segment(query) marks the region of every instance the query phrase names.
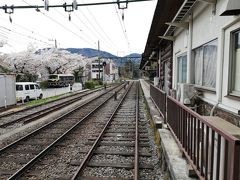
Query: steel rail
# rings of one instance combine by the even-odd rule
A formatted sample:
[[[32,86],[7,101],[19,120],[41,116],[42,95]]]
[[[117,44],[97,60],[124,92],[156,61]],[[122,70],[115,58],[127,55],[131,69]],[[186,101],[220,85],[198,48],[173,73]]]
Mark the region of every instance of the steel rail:
[[[135,122],[136,120],[135,127],[136,127],[135,130],[135,150],[134,165],[134,180],[138,180],[139,178],[139,139],[138,128],[139,112],[139,82],[137,85],[137,90],[136,97],[137,95],[136,102],[136,110],[135,108],[136,114],[136,118]]]
[[[17,111],[6,113],[0,114],[0,118],[5,117],[11,115],[12,115],[23,112],[24,111],[33,109],[44,105],[56,102],[62,100],[66,98],[69,98],[75,96],[80,95],[87,92],[91,93],[94,92],[102,90],[104,88],[97,88],[99,89],[91,90],[86,90],[79,92],[66,96],[61,97],[57,99],[49,101],[45,103],[35,105],[25,108],[22,109]]]
[[[62,140],[78,126],[83,122],[97,110],[112,98],[114,97],[114,92],[112,95],[99,105],[86,115],[73,126],[69,129],[63,134],[48,146],[37,155],[35,157],[22,167],[15,173],[10,177],[8,178],[9,180],[16,179],[17,179],[29,169],[39,160],[43,157],[58,143]],[[124,88],[122,86],[119,90],[119,91]]]
[[[119,103],[108,120],[103,129],[100,133],[99,135],[85,157],[80,165],[71,179],[72,180],[77,180],[79,175],[81,175],[81,174],[83,170],[84,169],[91,158],[94,152],[94,151],[100,142],[101,139],[103,135],[107,129],[107,128],[112,121],[114,116],[117,112],[119,108],[125,99],[131,88],[133,83],[131,83],[131,84],[127,89],[124,95]]]
[[[23,111],[30,110],[34,108],[39,107],[43,105],[55,102],[63,99],[67,97],[71,97],[77,94],[71,94],[73,95],[71,95],[64,97],[60,97],[60,98],[49,101],[43,104],[39,104],[28,107],[15,111],[7,113],[0,114],[0,118],[5,117],[11,115],[12,115],[23,112]],[[87,91],[76,93],[79,94],[81,94],[90,90],[85,90]],[[17,104],[16,106],[12,107],[14,108],[18,106]]]
[[[71,98],[75,96],[76,96],[75,98],[61,102],[50,107],[48,107],[40,111],[35,112],[31,114],[24,116],[21,117],[12,121],[6,123],[0,124],[0,128],[5,128],[19,122],[23,121],[24,124],[28,123],[40,118],[49,114],[54,111],[58,110],[71,104],[79,100],[83,97],[92,93],[92,90],[91,92],[83,93],[76,95],[65,97],[66,98]],[[42,104],[39,106],[50,105],[48,104]],[[55,102],[58,100],[49,102],[50,103]],[[65,99],[63,98],[59,99],[61,100]],[[30,109],[37,108],[35,107],[34,107]],[[27,110],[29,110],[28,108]]]
[[[44,130],[46,128],[50,126],[56,122],[60,121],[61,119],[77,110],[85,106],[86,105],[87,105],[96,100],[96,98],[99,98],[111,91],[115,89],[120,86],[118,86],[105,92],[101,94],[95,98],[92,99],[82,104],[81,105],[74,108],[68,112],[64,114],[52,121],[48,123],[43,126],[40,127],[32,132],[31,132],[28,134],[15,141],[4,147],[0,149],[0,154],[2,153],[19,142],[25,140],[31,136],[37,134],[40,130]],[[123,84],[121,88],[121,89],[123,88]]]

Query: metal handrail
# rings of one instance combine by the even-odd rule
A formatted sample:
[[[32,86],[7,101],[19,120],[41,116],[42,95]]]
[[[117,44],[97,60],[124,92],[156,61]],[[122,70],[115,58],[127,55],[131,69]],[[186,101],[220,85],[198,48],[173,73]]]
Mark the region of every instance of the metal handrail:
[[[185,106],[173,98],[167,95],[167,123],[169,128],[172,132],[174,136],[186,157],[201,180],[202,179],[221,179],[235,180],[240,178],[239,171],[240,144],[240,140],[222,129],[218,128],[212,123],[189,108]]]
[[[164,119],[165,122],[166,119],[166,93],[162,90],[158,88],[151,84],[150,85],[150,96],[153,101],[155,105],[158,109]]]
[[[222,128],[216,127],[216,125],[186,106],[181,103],[175,99],[169,96],[167,96],[165,92],[150,84],[150,95],[155,105],[160,112],[165,118],[165,121],[184,154],[200,179],[220,179],[220,175],[222,179],[235,180],[240,179],[240,175],[239,171],[240,167],[240,140]]]
[[[167,99],[169,99],[179,106],[186,111],[190,113],[196,118],[203,122],[203,123],[207,125],[212,129],[214,130],[222,136],[228,140],[233,142],[236,141],[240,140],[227,132],[221,129],[216,127],[215,125],[208,121],[206,119],[196,112],[184,105],[175,99],[169,96],[167,96]]]

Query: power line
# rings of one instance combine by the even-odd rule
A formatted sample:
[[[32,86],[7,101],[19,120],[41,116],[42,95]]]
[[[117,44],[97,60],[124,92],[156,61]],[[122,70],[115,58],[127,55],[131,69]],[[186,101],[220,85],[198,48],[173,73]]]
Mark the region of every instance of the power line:
[[[12,22],[12,24],[22,29],[31,33],[31,34],[35,34],[40,37],[47,40],[52,39],[47,37],[46,37],[38,33],[36,33],[36,32],[21,25],[16,23]],[[0,19],[1,19],[6,22],[7,20],[4,19],[0,17]]]
[[[64,3],[63,5],[49,5],[49,4],[46,6],[31,5],[29,6],[13,6],[15,5],[9,6],[5,5],[5,6],[0,7],[0,9],[4,9],[6,13],[10,13],[9,14],[13,13],[14,9],[29,8],[35,8],[38,12],[40,8],[45,8],[46,10],[50,10],[48,9],[51,8],[64,7],[66,12],[67,11],[70,12],[74,10],[74,6],[72,2],[72,4],[68,4]],[[151,1],[153,0],[122,0],[118,0],[115,2],[105,2],[95,3],[91,3],[75,4],[75,6],[76,10],[78,6],[89,6],[102,5],[117,4],[119,9],[126,9],[128,3],[136,2]],[[89,10],[89,14],[90,13],[97,24],[111,43],[116,47],[116,46],[111,40],[99,24],[96,20],[95,18]],[[121,4],[126,4],[126,6],[125,7],[121,7]],[[125,33],[125,38],[128,39],[127,35]],[[128,47],[130,50],[130,45],[128,42]],[[69,8],[72,10],[67,10],[65,9]]]
[[[92,46],[93,45],[94,46],[92,43],[86,40],[82,37],[77,34],[62,24],[56,20],[45,14],[44,12],[40,11],[39,12],[51,20],[56,23],[60,26],[66,30],[70,32],[82,40],[88,44]],[[29,5],[29,7],[33,6],[31,5],[24,0],[21,0],[24,2]]]
[[[95,46],[92,44],[90,44],[92,43],[86,40],[85,39],[74,32],[60,23],[54,19],[42,12],[39,13],[41,13],[46,16],[46,17],[50,19],[66,30],[70,32],[79,38],[87,43],[92,46],[92,45]]]
[[[112,41],[104,30],[98,22],[95,17],[91,12],[88,7],[86,7],[89,13],[92,17],[94,21],[95,21],[97,25],[103,33],[107,38],[110,43],[115,47],[118,47],[112,42]],[[84,0],[81,1],[84,3]],[[115,48],[117,49],[119,48]]]
[[[74,12],[76,16],[79,20],[79,21],[83,23],[88,30],[91,31],[92,34],[98,39],[100,38],[98,37],[99,35],[102,39],[103,41],[104,38],[97,30],[96,33],[83,21],[82,21],[78,15],[77,16],[76,12]],[[80,12],[91,26],[92,26],[92,28],[96,30],[96,29],[89,19],[87,17],[81,10]],[[107,47],[108,45],[104,42],[106,41],[101,42],[104,43]]]
[[[121,28],[123,32],[123,34],[125,38],[129,51],[131,52],[130,45],[128,38],[127,33],[125,26],[125,25],[120,19],[118,11],[116,7],[117,6],[114,6],[116,11],[119,22],[121,26]]]
[[[88,26],[85,22],[81,20],[79,16],[77,15],[76,11],[74,11],[74,15],[76,15],[77,19],[86,26],[86,28],[92,32],[95,36],[96,37],[99,39],[98,37],[92,29],[88,27]],[[98,35],[102,36],[101,37],[104,41],[100,42],[111,48],[114,46],[111,46],[114,45],[116,47],[114,43],[112,43],[112,45],[110,44],[106,44],[105,42],[105,38],[101,35],[101,33],[97,31]],[[79,28],[76,24],[71,21],[72,24],[86,36],[93,41],[94,41],[91,37]],[[80,11],[81,13],[93,28],[93,29],[97,30],[96,29],[94,26],[84,13],[83,11]],[[106,34],[95,18],[89,9],[87,7],[87,9],[89,13],[93,18],[95,21],[99,26],[102,31]],[[65,18],[66,18],[63,14],[56,9],[55,9],[57,13],[58,13]],[[64,4],[66,2],[63,0]]]
[[[103,44],[107,47],[108,47],[112,49],[114,45],[109,44],[109,43],[104,37],[97,29],[85,14],[83,11],[80,11],[81,15],[85,18],[91,27],[87,26],[89,25],[87,24],[82,20],[80,18],[76,12],[75,10],[74,13],[80,22],[83,23],[84,27],[88,29],[98,40],[100,39],[102,44]],[[94,30],[96,31],[93,31]]]
[[[77,30],[84,34],[85,34],[85,36],[89,37],[87,38],[92,40],[92,42],[95,40],[91,39],[92,38],[84,32],[79,26],[74,23],[72,22],[74,21],[70,21],[72,25],[76,28],[77,28]],[[55,11],[63,17],[66,18],[63,14],[64,13],[59,12],[56,8]]]
[[[24,37],[29,39],[37,41],[45,44],[50,45],[50,44],[44,41],[43,41],[31,36],[23,34],[24,33],[17,32],[13,30],[7,28],[3,26],[0,26],[0,28],[2,28],[9,32],[11,32]]]

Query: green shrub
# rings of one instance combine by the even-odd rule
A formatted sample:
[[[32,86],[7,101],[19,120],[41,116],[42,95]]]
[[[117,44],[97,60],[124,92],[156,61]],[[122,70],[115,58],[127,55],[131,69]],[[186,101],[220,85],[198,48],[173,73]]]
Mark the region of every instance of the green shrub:
[[[93,81],[86,81],[85,84],[85,88],[90,89],[94,89],[95,86],[95,82]]]
[[[103,81],[98,81],[98,85],[103,85]]]
[[[40,82],[40,86],[42,89],[46,89],[48,86],[48,81],[42,81]]]
[[[93,89],[97,87],[98,86],[104,85],[103,84],[103,82],[101,81],[93,80],[89,80],[91,81],[87,81],[86,80],[85,85],[84,87],[88,89]]]

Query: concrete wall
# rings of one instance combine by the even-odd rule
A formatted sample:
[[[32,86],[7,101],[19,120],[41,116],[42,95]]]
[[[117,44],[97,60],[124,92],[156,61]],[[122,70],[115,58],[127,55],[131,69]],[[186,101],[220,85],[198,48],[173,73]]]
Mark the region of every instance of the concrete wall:
[[[205,2],[197,2],[194,6],[192,10],[192,40],[191,38],[192,47],[189,47],[189,41],[186,49],[186,39],[190,38],[189,33],[189,29],[182,29],[178,28],[174,35],[175,36],[173,57],[174,59],[173,71],[174,75],[174,87],[176,90],[177,68],[176,59],[178,55],[185,53],[191,49],[192,52],[196,48],[205,44],[217,38],[217,45],[218,49],[217,56],[217,61],[216,68],[217,66],[216,79],[216,88],[211,92],[207,90],[203,90],[203,94],[201,95],[201,99],[206,102],[212,105],[218,104],[218,107],[222,109],[237,115],[240,109],[240,97],[234,98],[230,96],[228,92],[229,86],[229,80],[230,74],[229,70],[230,58],[230,34],[231,32],[240,28],[240,16],[219,16],[223,11],[226,6],[227,0],[218,0],[216,5],[216,9],[214,9],[215,6]],[[188,21],[189,15],[187,15],[184,21]],[[190,64],[192,61],[192,57],[188,57],[190,60]],[[188,75],[190,75],[191,71],[188,71]],[[187,68],[190,68],[189,63]]]
[[[15,84],[16,80],[15,75],[11,74],[0,74],[0,108],[5,107],[16,104],[16,89]]]

